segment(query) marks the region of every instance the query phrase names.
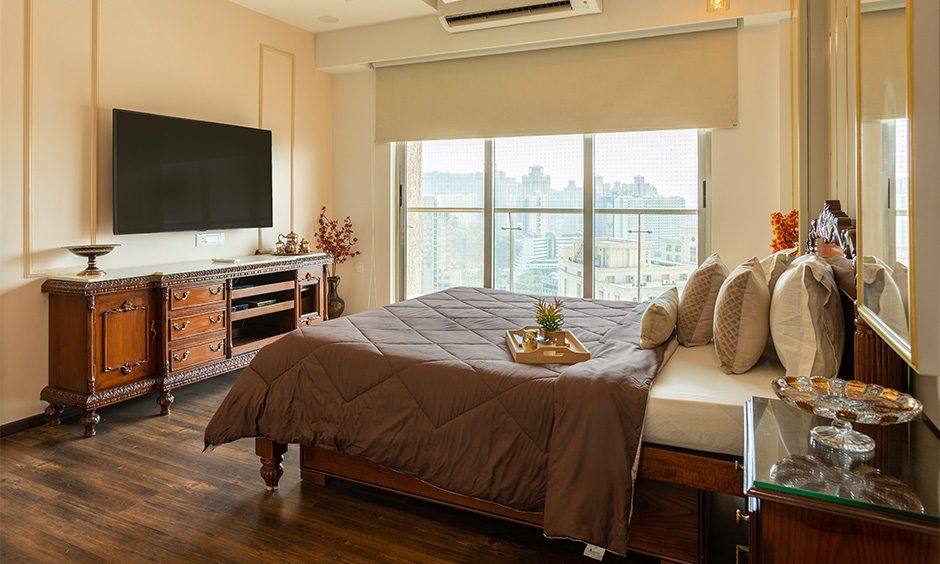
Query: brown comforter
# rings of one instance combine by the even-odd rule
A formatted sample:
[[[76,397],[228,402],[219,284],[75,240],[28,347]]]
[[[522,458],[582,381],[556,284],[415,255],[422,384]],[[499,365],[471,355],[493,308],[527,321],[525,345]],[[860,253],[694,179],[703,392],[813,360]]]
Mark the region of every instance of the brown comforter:
[[[241,375],[206,428],[206,447],[246,437],[264,436],[278,442],[310,444],[372,461],[411,475],[445,490],[491,501],[523,511],[544,511],[544,535],[566,537],[598,545],[618,554],[625,553],[634,481],[649,386],[662,361],[664,348],[640,350],[639,326],[645,304],[577,299],[564,299],[566,329],[573,331],[592,354],[591,360],[570,366],[515,364],[505,342],[505,331],[533,323],[535,297],[495,290],[455,288],[298,330],[263,349]]]

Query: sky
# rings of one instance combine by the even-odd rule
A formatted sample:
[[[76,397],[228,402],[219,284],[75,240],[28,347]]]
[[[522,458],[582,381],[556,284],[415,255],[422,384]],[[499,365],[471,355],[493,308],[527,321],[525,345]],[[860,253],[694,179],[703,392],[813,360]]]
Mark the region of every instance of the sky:
[[[681,195],[690,203],[696,199],[698,175],[696,130],[676,130],[672,131],[595,134],[595,174],[603,176],[605,182],[621,181],[632,184],[635,175],[642,175],[659,189],[659,193],[664,196]],[[496,168],[519,181],[527,174],[531,165],[543,166],[545,174],[552,176],[552,189],[561,190],[572,179],[578,187],[583,185],[583,137],[579,135],[551,136],[495,139]],[[423,167],[425,172],[435,171],[458,173],[483,172],[484,144],[483,140],[449,140],[423,142]]]

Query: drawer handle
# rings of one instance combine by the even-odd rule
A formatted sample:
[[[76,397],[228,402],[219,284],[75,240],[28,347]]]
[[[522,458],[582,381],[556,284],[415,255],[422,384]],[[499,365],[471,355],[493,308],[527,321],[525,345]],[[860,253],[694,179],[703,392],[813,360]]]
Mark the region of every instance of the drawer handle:
[[[175,299],[179,301],[183,301],[187,299],[190,295],[190,291],[186,291],[182,296],[180,296],[175,292],[172,294]]]
[[[223,289],[223,285],[219,285],[214,291],[211,287],[208,290],[211,295],[217,295],[221,294]]]
[[[736,510],[735,515],[735,519],[737,524],[743,523],[741,522],[748,523],[749,521],[749,515],[741,512],[740,510]]]
[[[208,347],[211,352],[217,352],[221,351],[224,345],[224,342],[220,342],[215,348],[211,343]]]
[[[208,318],[209,322],[215,324],[220,323],[223,319],[224,315],[225,314],[221,313],[214,319],[211,315]]]
[[[178,354],[173,353],[173,359],[178,362],[186,361],[190,353],[190,351],[185,351],[181,358]]]
[[[190,323],[189,319],[183,323],[182,327],[180,327],[176,322],[172,323],[173,330],[174,329],[178,331],[182,331],[186,329]]]

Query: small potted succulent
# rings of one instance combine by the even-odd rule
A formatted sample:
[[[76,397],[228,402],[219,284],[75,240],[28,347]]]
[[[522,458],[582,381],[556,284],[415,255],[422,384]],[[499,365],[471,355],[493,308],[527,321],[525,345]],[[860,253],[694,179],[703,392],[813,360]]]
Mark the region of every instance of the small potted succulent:
[[[545,299],[539,298],[535,307],[536,311],[535,320],[540,329],[540,334],[543,339],[548,342],[563,346],[566,342],[565,333],[562,329],[564,317],[562,310],[562,303],[555,297],[552,303]]]

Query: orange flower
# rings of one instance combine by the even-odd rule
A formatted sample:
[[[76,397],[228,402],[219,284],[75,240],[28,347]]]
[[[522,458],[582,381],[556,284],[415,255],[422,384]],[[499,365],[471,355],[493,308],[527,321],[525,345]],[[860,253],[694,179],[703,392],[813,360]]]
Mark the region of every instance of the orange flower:
[[[771,214],[771,222],[773,238],[770,245],[774,252],[796,247],[798,246],[798,234],[799,230],[798,219],[798,210],[793,210],[785,215],[779,212],[775,212]]]
[[[323,205],[319,219],[319,227],[316,237],[317,248],[332,257],[334,261],[330,266],[330,276],[335,276],[335,266],[360,254],[360,251],[352,251],[351,247],[359,240],[353,234],[350,217],[345,218],[344,223],[340,226],[336,220],[331,220],[326,214],[327,207]]]

